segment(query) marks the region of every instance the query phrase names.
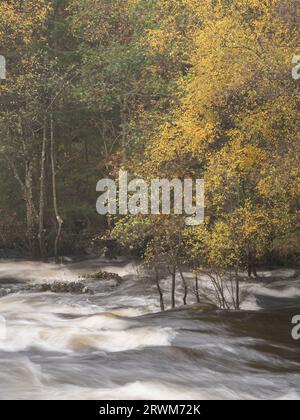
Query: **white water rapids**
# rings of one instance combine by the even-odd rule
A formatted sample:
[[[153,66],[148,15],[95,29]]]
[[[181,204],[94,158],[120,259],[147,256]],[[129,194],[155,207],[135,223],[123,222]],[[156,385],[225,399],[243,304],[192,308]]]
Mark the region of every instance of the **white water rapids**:
[[[263,273],[264,278],[260,281],[251,281],[243,286],[243,312],[219,311],[208,305],[195,305],[195,298],[191,293],[187,299],[191,306],[159,314],[159,301],[154,283],[137,275],[137,265],[131,262],[94,260],[72,263],[62,266],[32,262],[0,260],[0,288],[10,288],[15,292],[0,299],[0,399],[221,399],[300,399],[300,342],[291,338],[291,320],[294,315],[300,315],[300,274],[293,270],[280,270]],[[123,278],[118,288],[109,282],[92,280],[91,287],[96,292],[91,295],[56,294],[48,292],[26,291],[25,286],[54,281],[76,281],[81,274],[101,270],[117,273]],[[162,282],[167,305],[169,305],[169,280]],[[182,303],[180,286],[177,294],[178,304]]]

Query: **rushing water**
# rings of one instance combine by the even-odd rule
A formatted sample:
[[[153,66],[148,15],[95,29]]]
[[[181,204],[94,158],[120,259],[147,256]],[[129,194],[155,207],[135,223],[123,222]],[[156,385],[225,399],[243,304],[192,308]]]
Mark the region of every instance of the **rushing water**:
[[[137,275],[137,264],[119,261],[114,263],[96,260],[59,266],[28,262],[0,261],[0,287],[13,289],[15,293],[0,298],[0,399],[239,399],[243,398],[276,399],[300,399],[300,342],[291,339],[292,317],[300,313],[300,276],[296,271],[288,270],[263,273],[264,279],[259,282],[250,282],[243,286],[243,312],[226,312],[217,310],[206,302],[195,307],[195,298],[189,295],[189,307],[159,314],[159,304],[155,286],[152,282]],[[123,277],[122,283],[117,287],[111,282],[95,281],[90,285],[96,292],[92,295],[77,295],[45,293],[24,291],[24,286],[58,280],[66,282],[76,280],[81,273],[97,271],[101,269],[117,273]],[[169,294],[169,281],[164,281],[163,288]],[[178,288],[178,303],[181,303],[181,292]]]

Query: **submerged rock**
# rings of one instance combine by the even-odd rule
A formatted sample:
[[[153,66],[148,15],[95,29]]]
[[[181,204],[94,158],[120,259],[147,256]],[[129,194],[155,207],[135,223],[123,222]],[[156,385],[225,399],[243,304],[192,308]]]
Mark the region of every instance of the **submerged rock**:
[[[49,283],[43,284],[39,287],[39,291],[44,292],[63,293],[84,294],[92,293],[92,292],[86,285],[81,282],[56,282],[52,283]]]
[[[4,297],[12,293],[12,290],[11,289],[7,289],[1,288],[0,291],[0,298],[3,297]]]

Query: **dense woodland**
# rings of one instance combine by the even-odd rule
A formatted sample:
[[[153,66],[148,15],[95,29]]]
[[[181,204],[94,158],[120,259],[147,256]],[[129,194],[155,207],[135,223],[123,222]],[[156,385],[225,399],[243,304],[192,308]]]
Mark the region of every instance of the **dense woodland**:
[[[181,268],[188,266],[196,273],[208,268],[218,290],[220,284],[217,280],[225,271],[236,279],[238,271],[248,270],[248,274],[256,276],[258,266],[264,264],[298,264],[299,260],[300,98],[300,81],[292,77],[292,57],[300,53],[300,8],[298,0],[0,0],[0,52],[7,60],[7,79],[0,84],[0,252],[3,256],[20,255],[43,259],[85,252],[90,243],[100,250],[103,243],[116,240],[120,251],[142,256],[154,268],[166,263],[175,279],[176,271],[184,279]],[[104,177],[114,177],[122,167],[133,175],[145,178],[204,178],[206,185],[206,222],[196,227],[186,227],[182,217],[167,216],[101,217],[95,211],[97,181]],[[234,306],[238,308],[238,282],[234,281]]]

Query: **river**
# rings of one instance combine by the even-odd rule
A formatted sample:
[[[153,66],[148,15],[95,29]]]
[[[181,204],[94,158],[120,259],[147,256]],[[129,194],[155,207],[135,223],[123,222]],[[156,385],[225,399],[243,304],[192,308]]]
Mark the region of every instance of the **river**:
[[[60,266],[26,261],[0,260],[0,288],[11,288],[15,292],[0,299],[0,399],[213,399],[300,399],[300,341],[292,340],[292,316],[300,314],[300,274],[295,270],[278,270],[261,272],[261,281],[250,281],[243,285],[243,310],[238,312],[219,311],[205,301],[195,306],[195,297],[190,295],[188,299],[189,306],[159,314],[159,302],[155,286],[149,278],[138,275],[138,263],[121,260],[113,262],[94,259]],[[92,284],[94,295],[78,295],[46,293],[24,290],[24,286],[40,284],[53,281],[74,281],[83,273],[99,271],[101,269],[122,275],[122,283],[117,288],[110,282],[96,281]],[[163,284],[163,290],[169,294],[169,283],[167,279]],[[182,303],[180,286],[177,292],[178,303]]]

